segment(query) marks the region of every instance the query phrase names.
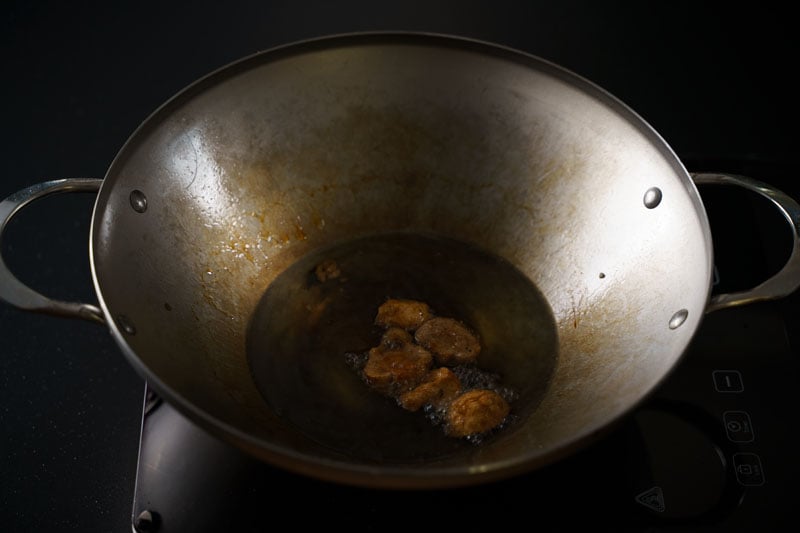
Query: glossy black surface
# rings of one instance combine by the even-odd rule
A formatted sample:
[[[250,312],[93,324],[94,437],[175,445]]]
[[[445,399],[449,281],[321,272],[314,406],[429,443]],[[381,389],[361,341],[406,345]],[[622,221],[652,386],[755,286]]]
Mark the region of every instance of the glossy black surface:
[[[743,9],[734,4],[551,2],[316,2],[145,2],[83,3],[11,1],[0,11],[0,49],[3,58],[2,103],[3,107],[1,196],[49,178],[102,176],[119,148],[143,119],[167,98],[198,77],[246,54],[299,39],[357,30],[400,29],[455,33],[519,48],[566,66],[612,92],[649,121],[692,170],[724,170],[750,174],[800,197],[795,160],[794,18],[783,8],[763,2]],[[673,527],[662,518],[704,511],[689,523],[694,530],[773,530],[793,516],[799,469],[794,444],[797,401],[798,298],[709,316],[683,365],[659,395],[670,409],[654,409],[625,431],[651,427],[644,440],[675,442],[648,458],[654,473],[640,466],[642,449],[614,433],[611,440],[529,484],[516,480],[495,491],[473,492],[476,523],[523,515],[540,529],[546,515],[586,523],[597,519],[644,530],[655,516],[660,531]],[[130,531],[144,384],[124,360],[105,329],[89,323],[32,315],[0,305],[0,529],[11,531]],[[3,239],[3,257],[20,278],[52,296],[94,301],[86,255],[92,197],[83,195],[45,199],[15,218]],[[721,194],[716,202],[722,215],[734,204],[748,211],[713,221],[722,283],[747,285],[779,266],[784,232],[770,222],[771,215],[749,200]],[[296,477],[278,474],[275,483],[287,489],[271,508],[253,491],[249,497],[270,512],[280,512],[286,503],[299,501],[321,512],[295,517],[298,523],[320,519],[380,529],[385,523],[417,515],[396,511],[387,493],[370,502],[362,492],[312,489]],[[706,433],[724,431],[725,413],[748,413],[754,441],[713,445]],[[462,509],[457,494],[437,493],[430,499],[405,494],[401,503]],[[717,392],[712,371],[739,371],[744,392]],[[675,404],[687,403],[706,430],[674,415]],[[740,490],[741,506],[717,506],[731,486]],[[664,513],[642,504],[660,505],[654,486],[662,487]],[[730,481],[736,463],[747,486]],[[246,491],[247,486],[231,485],[225,491]]]

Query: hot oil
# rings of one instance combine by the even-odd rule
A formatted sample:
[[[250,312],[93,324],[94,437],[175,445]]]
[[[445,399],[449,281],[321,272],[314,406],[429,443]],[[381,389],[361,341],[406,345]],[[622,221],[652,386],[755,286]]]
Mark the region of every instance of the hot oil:
[[[303,257],[275,279],[264,294],[252,318],[247,339],[248,358],[254,380],[269,406],[288,424],[324,446],[369,461],[407,463],[438,458],[474,449],[474,443],[503,438],[530,415],[543,397],[555,365],[558,338],[550,306],[532,282],[507,261],[464,242],[427,234],[396,233],[365,237],[331,246]],[[424,300],[438,316],[457,318],[479,334],[482,347],[477,364],[482,373],[493,374],[502,386],[513,392],[510,420],[486,439],[451,439],[423,413],[403,410],[395,401],[369,388],[353,368],[353,360],[379,343],[383,330],[373,324],[377,309],[388,298]],[[323,263],[325,275],[319,276],[317,267]]]

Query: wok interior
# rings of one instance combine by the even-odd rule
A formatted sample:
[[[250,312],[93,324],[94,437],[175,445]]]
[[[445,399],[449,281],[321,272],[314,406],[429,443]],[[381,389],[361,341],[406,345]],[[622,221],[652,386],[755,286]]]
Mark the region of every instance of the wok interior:
[[[261,457],[309,473],[359,482],[375,474],[447,477],[545,462],[563,447],[605,426],[636,403],[664,377],[688,344],[705,308],[710,271],[705,215],[687,176],[665,144],[630,112],[594,87],[544,62],[487,46],[433,37],[333,38],[252,57],[201,81],[164,106],[138,130],[111,166],[98,200],[92,236],[93,262],[99,295],[112,317],[124,316],[135,328],[135,334],[120,333],[134,364],[163,393],[197,421]],[[486,444],[435,458],[418,456],[387,462],[321,444],[294,429],[270,409],[254,383],[246,355],[248,325],[263,294],[275,278],[310,252],[361,237],[393,232],[420,232],[464,242],[504,259],[535,285],[546,300],[555,341],[552,371],[537,403],[516,426]],[[644,206],[643,196],[657,186],[664,198],[655,209]],[[141,191],[148,199],[145,213],[131,208],[131,191]],[[672,315],[686,309],[689,318],[676,330],[668,327]],[[342,474],[347,464],[363,474]]]

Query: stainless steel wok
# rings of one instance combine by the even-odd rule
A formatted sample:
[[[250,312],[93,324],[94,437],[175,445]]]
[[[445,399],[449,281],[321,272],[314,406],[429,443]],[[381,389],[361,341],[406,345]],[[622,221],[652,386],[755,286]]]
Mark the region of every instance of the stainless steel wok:
[[[380,487],[431,488],[473,484],[517,474],[555,461],[608,429],[655,389],[680,359],[708,311],[787,295],[800,284],[799,207],[785,195],[751,179],[714,174],[690,175],[664,140],[630,109],[595,85],[546,61],[504,47],[448,36],[412,34],[360,34],[317,39],[259,53],[218,70],[185,89],[150,116],[123,147],[103,178],[48,181],[12,195],[0,204],[2,227],[24,205],[49,193],[98,190],[88,247],[98,305],[53,301],[24,286],[0,262],[0,298],[21,309],[90,319],[106,324],[127,359],[155,390],[202,427],[261,459],[298,473],[338,482]],[[335,345],[337,322],[308,326],[321,294],[313,283],[289,285],[264,307],[263,295],[293,264],[339,243],[388,234],[420,234],[468,244],[515,268],[539,293],[544,304],[538,308],[514,307],[508,286],[466,286],[447,294],[470,315],[492,358],[488,364],[520,391],[514,423],[478,445],[462,442],[426,454],[427,443],[446,438],[416,425],[408,444],[391,446],[394,436],[409,432],[404,423],[354,418],[369,397],[351,389],[341,346]],[[769,198],[790,222],[793,252],[783,271],[749,292],[711,297],[712,243],[706,214],[695,186],[697,182],[740,185]],[[296,368],[300,361],[281,352],[263,354],[264,365],[250,352],[259,335],[272,336],[266,345],[291,350],[293,343],[310,343],[323,376],[304,383]],[[268,398],[293,380],[306,388],[305,427]],[[339,292],[359,291],[358,261],[340,253],[339,261],[355,270]],[[408,253],[409,261],[426,264],[425,254]],[[270,318],[261,329],[253,324],[255,315]],[[512,336],[520,349],[503,345]],[[365,323],[365,339],[376,333]]]

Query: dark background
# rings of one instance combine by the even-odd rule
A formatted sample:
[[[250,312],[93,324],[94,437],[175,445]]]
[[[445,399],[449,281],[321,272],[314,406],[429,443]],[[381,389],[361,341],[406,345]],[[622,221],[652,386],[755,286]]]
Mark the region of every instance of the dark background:
[[[796,22],[786,9],[764,2],[754,4],[678,2],[534,2],[486,1],[438,2],[206,1],[187,2],[4,2],[0,16],[0,36],[3,167],[0,173],[0,198],[44,180],[68,177],[101,177],[128,136],[157,106],[193,80],[240,57],[281,44],[326,34],[366,30],[417,30],[458,34],[511,46],[556,62],[599,84],[633,108],[660,133],[688,165],[697,159],[766,161],[774,168],[793,168],[796,107]],[[0,529],[7,531],[129,531],[144,382],[132,371],[103,327],[79,321],[27,314],[0,303]],[[5,261],[23,281],[53,297],[94,302],[87,251],[92,195],[71,195],[45,199],[26,210],[10,223],[2,242]],[[797,192],[797,179],[787,176],[781,187]]]

